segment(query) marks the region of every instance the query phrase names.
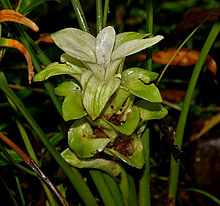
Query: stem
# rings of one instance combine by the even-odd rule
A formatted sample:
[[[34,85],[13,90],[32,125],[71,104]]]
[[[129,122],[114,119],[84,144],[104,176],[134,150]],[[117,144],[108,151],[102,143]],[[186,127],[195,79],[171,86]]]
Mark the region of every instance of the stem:
[[[11,198],[13,203],[15,206],[19,206],[11,191],[10,189],[2,177],[0,175],[0,181],[4,187],[5,187],[9,194],[10,198]]]
[[[149,128],[146,128],[142,136],[142,139],[144,147],[146,154],[146,160],[145,164],[143,168],[143,172],[141,177],[139,181],[139,206],[149,206],[151,205],[150,190],[150,159],[149,142]]]
[[[96,0],[96,14],[97,28],[97,33],[99,33],[102,29],[102,22],[103,24],[102,19],[102,0]]]
[[[153,31],[153,1],[151,0],[146,0],[146,33],[151,33],[152,35]],[[152,47],[149,47],[146,51],[146,66],[147,70],[152,71]]]
[[[22,205],[23,206],[25,206],[25,201],[24,197],[20,183],[20,182],[17,176],[15,174],[16,185],[17,183],[18,190],[20,197]]]
[[[89,172],[93,180],[100,195],[102,199],[105,206],[116,206],[116,203],[111,193],[111,192],[105,182],[105,180],[102,174],[102,172],[95,170],[91,170],[93,169],[89,170]]]
[[[128,175],[128,182],[130,189],[130,205],[135,206],[139,205],[138,204],[137,192],[136,189],[135,184],[134,177],[129,174]]]
[[[32,47],[31,46],[29,41],[28,40],[27,35],[22,29],[20,25],[17,25],[17,28],[21,36],[20,38],[22,43],[28,50],[31,56],[33,64],[35,68],[39,73],[42,69],[41,65],[37,58],[35,53],[34,52]],[[52,85],[49,80],[45,80],[47,81],[44,81],[44,85],[51,99],[60,115],[62,116],[62,108],[60,100],[57,97],[54,92],[54,89]],[[45,54],[44,57],[42,57],[41,61],[44,61],[46,67],[50,63],[49,59],[48,59]]]
[[[81,30],[88,32],[89,32],[89,28],[86,21],[83,10],[82,9],[81,5],[79,1],[80,0],[71,0],[76,16]]]
[[[117,206],[125,206],[120,192],[118,185],[114,179],[110,176],[107,174],[103,172],[102,174],[103,174],[104,179],[106,183],[109,188],[110,192],[111,190],[112,195],[115,200]]]
[[[218,34],[220,29],[220,24],[216,23],[215,23],[211,30],[207,39],[202,49],[199,57],[190,80],[189,84],[184,101],[183,107],[179,119],[177,126],[176,136],[175,137],[174,144],[176,144],[181,150],[182,145],[182,141],[187,117],[193,92],[199,75],[206,58],[206,57]],[[175,201],[178,182],[179,171],[180,161],[175,161],[173,157],[171,157],[170,175],[169,190],[169,206],[173,206],[175,205]]]
[[[209,19],[209,17],[215,13],[217,9],[216,9],[212,12],[199,24],[190,34],[183,42],[176,51],[171,58],[163,70],[159,77],[157,81],[157,85],[158,85],[165,72],[172,61],[175,57],[176,55],[184,45],[194,34],[200,27],[203,23]]]
[[[105,0],[104,8],[103,21],[103,28],[106,27],[107,22],[107,18],[109,6],[109,0]]]
[[[78,170],[71,168],[69,165],[61,156],[57,151],[53,145],[49,142],[46,136],[43,132],[39,126],[35,121],[29,112],[25,107],[23,104],[8,85],[7,81],[3,73],[4,72],[0,72],[0,87],[7,96],[13,101],[16,106],[20,111],[27,121],[31,126],[38,136],[39,138],[60,166],[63,169],[70,181],[73,185],[86,205],[90,205],[92,206],[97,205],[96,201],[88,187],[84,181]]]

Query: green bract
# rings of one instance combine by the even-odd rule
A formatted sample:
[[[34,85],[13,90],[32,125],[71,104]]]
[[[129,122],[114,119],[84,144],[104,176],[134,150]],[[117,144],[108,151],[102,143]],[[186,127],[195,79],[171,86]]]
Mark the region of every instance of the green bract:
[[[150,72],[140,68],[131,68],[123,71],[123,64],[126,56],[131,55],[155,44],[164,38],[160,35],[150,38],[145,38],[150,35],[133,32],[127,32],[116,35],[113,27],[108,26],[99,33],[96,38],[89,33],[73,28],[66,28],[51,35],[57,46],[61,48],[65,53],[61,55],[61,63],[56,62],[51,64],[34,77],[34,81],[41,81],[55,75],[66,74],[74,78],[73,80],[61,83],[55,90],[56,94],[64,97],[62,109],[64,120],[76,120],[69,129],[68,138],[69,148],[62,153],[62,156],[73,166],[81,168],[94,168],[101,169],[111,174],[116,177],[120,171],[114,161],[117,158],[134,167],[139,168],[143,166],[145,159],[144,148],[140,137],[148,120],[155,119],[160,119],[167,115],[167,110],[161,105],[162,99],[158,89],[153,82],[159,75],[154,72]],[[106,155],[110,157],[105,159]]]

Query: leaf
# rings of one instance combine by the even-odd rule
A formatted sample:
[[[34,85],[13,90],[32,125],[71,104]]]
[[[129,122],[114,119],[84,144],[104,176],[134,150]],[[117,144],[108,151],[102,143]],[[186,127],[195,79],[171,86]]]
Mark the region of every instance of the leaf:
[[[187,48],[181,48],[170,64],[170,65],[179,66],[190,66],[195,65],[199,57],[200,53],[200,52],[195,50],[191,50]],[[178,48],[172,48],[167,51],[162,51],[153,53],[152,57],[152,61],[161,64],[167,64]],[[209,55],[206,58],[205,63],[208,67],[209,70],[213,73],[214,77],[216,76],[217,68],[215,60]]]
[[[66,121],[74,119],[78,119],[86,115],[87,113],[84,109],[82,103],[81,93],[80,92],[76,90],[69,93],[65,98],[62,105],[62,112],[64,120]]]
[[[0,47],[10,47],[15,48],[21,52],[25,57],[28,65],[28,75],[29,83],[31,83],[31,81],[34,75],[34,68],[32,64],[31,56],[27,49],[18,41],[13,39],[0,38]]]
[[[23,160],[18,153],[13,150],[9,149],[6,149],[6,150],[9,154],[11,158],[12,158],[14,162],[18,163],[23,161]],[[0,157],[1,155],[0,162],[0,166],[4,166],[10,164],[11,164],[10,160],[5,156],[3,152],[0,152]]]
[[[198,139],[207,132],[220,122],[220,113],[219,113],[216,115],[211,117],[211,119],[205,121],[203,127],[199,132],[200,133],[198,133],[194,135],[190,138],[189,143],[188,143],[184,145],[186,146],[190,143],[197,140]]]
[[[111,98],[109,102],[106,106],[107,106],[105,110],[104,115],[103,114],[104,119],[110,119],[113,114],[117,112],[118,112],[118,111],[122,106],[130,94],[129,92],[124,89],[120,88],[118,88],[118,89],[115,93]]]
[[[118,48],[120,45],[128,41],[130,41],[136,39],[142,39],[150,35],[148,34],[144,34],[136,32],[126,32],[118,34],[117,33],[115,40],[115,44],[114,49]]]
[[[131,69],[122,73],[122,80],[121,87],[122,87],[129,90],[130,92],[131,93],[141,98],[151,102],[161,102],[162,100],[160,93],[157,87],[153,84],[148,84],[151,80],[155,79],[158,74],[154,73],[148,72],[139,68],[133,68]]]
[[[136,106],[139,108],[141,121],[145,121],[155,119],[161,119],[165,117],[168,113],[167,109],[166,109],[159,103],[153,103],[146,101],[142,100],[135,103],[135,107]]]
[[[105,71],[104,67],[95,63],[89,62],[87,62],[83,61],[84,65],[93,72],[97,80],[104,80],[105,75]]]
[[[19,23],[24,25],[30,28],[36,32],[39,30],[38,26],[32,21],[21,14],[13,10],[8,10],[4,9],[6,10],[1,10],[0,13],[0,23],[4,22],[5,21],[10,21]]]
[[[126,163],[134,167],[139,168],[139,169],[143,167],[145,160],[145,154],[143,146],[143,144],[140,138],[139,138],[134,135],[132,135],[132,143],[128,143],[130,144],[125,146],[123,142],[120,142],[121,141],[119,137],[118,143],[120,144],[122,143],[122,145],[117,145],[117,143],[116,142],[115,149],[107,148],[105,148],[104,152],[106,152],[106,153],[114,156],[120,159]],[[127,157],[122,154],[116,150],[114,149],[123,150],[133,150],[133,153],[129,156]],[[130,148],[125,148],[126,146]]]
[[[106,120],[106,122],[112,126],[114,128],[121,133],[126,135],[128,136],[132,134],[134,132],[138,125],[140,118],[139,114],[139,110],[138,107],[133,107],[129,114],[127,120],[126,118],[125,123],[119,126],[116,125]]]
[[[92,157],[97,153],[101,152],[107,145],[110,141],[110,139],[105,137],[103,138],[96,138],[93,134],[93,130],[90,125],[88,121],[84,118],[78,120],[76,120],[70,128],[68,132],[68,142],[69,146],[79,158],[88,158]]]
[[[67,81],[65,82],[64,82],[58,85],[54,90],[56,95],[61,96],[65,96],[65,97],[69,95],[72,92],[76,90],[81,91],[81,89],[79,85],[72,81]]]
[[[120,167],[115,161],[103,159],[104,158],[98,158],[82,159],[78,158],[70,149],[67,149],[61,153],[62,157],[71,165],[74,167],[81,168],[89,168],[98,169],[103,171],[107,173],[116,179],[118,179],[120,174]]]
[[[123,62],[124,58],[121,58],[117,59],[113,61],[111,61],[108,65],[106,69],[105,76],[105,81],[109,81],[115,74],[118,70],[120,64]]]
[[[69,55],[79,60],[92,62],[96,64],[95,47],[95,37],[88,33],[75,28],[67,28],[52,34],[51,36],[57,46],[59,47]]]
[[[82,76],[81,80],[81,84],[83,88],[83,104],[86,109],[86,110],[92,118],[93,120],[96,119],[104,108],[107,102],[119,86],[121,81],[117,78],[113,78],[108,82],[103,81],[99,81],[95,78],[93,73],[89,71],[86,71]]]
[[[61,55],[60,59],[62,63],[66,63],[68,65],[73,66],[73,65],[81,67],[85,67],[85,65],[79,60],[73,57],[72,57],[69,55],[65,53]]]
[[[95,52],[96,50],[97,63],[105,68],[106,68],[110,61],[111,56],[114,45],[115,39],[115,31],[112,26],[108,26],[101,30],[101,32],[97,35],[96,40],[96,47]]]
[[[16,11],[21,13],[25,15],[26,15],[32,11],[33,9],[42,4],[48,1],[56,1],[60,3],[62,1],[60,0],[20,0],[18,5],[16,9]]]
[[[79,78],[84,70],[84,68],[76,66],[71,66],[71,67],[65,64],[59,64],[58,62],[54,62],[54,63],[49,64],[46,68],[34,76],[33,82],[34,81],[42,81],[47,79],[52,76],[64,74],[67,74],[79,80]]]
[[[117,48],[113,51],[111,59],[112,59],[112,61],[119,58],[125,57],[140,51],[149,47],[157,43],[161,40],[163,39],[163,37],[159,35],[156,36],[151,38],[145,39],[135,39],[130,41],[126,41],[126,42],[122,44]]]

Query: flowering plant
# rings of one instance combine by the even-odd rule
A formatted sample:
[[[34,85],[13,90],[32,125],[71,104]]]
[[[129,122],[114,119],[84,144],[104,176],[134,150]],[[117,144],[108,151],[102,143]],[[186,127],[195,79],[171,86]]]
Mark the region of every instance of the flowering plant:
[[[56,62],[49,65],[34,77],[34,81],[42,81],[52,76],[57,75],[66,74],[74,78],[57,85],[59,86],[54,89],[56,94],[64,97],[62,107],[63,117],[65,121],[75,120],[68,132],[68,138],[69,148],[62,152],[62,155],[72,166],[82,168],[96,168],[101,169],[116,177],[120,171],[115,160],[121,159],[128,164],[139,169],[143,166],[145,159],[143,144],[140,138],[141,134],[146,126],[147,121],[154,119],[161,119],[167,114],[167,110],[161,105],[162,99],[159,90],[152,81],[158,78],[158,74],[154,72],[150,72],[136,67],[123,70],[124,61],[126,56],[131,55],[155,44],[164,38],[160,35],[149,38],[149,34],[143,34],[135,32],[127,32],[116,35],[113,27],[109,26],[101,30],[96,38],[90,34],[75,28],[66,28],[51,35],[57,46],[61,48],[65,53],[61,55],[61,63]]]

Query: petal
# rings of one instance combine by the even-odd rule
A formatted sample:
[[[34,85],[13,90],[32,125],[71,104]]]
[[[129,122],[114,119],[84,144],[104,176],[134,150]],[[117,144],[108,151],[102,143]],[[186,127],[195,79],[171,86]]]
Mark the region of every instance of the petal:
[[[144,121],[155,119],[160,119],[164,118],[167,114],[168,113],[167,109],[163,107],[160,103],[152,103],[147,101],[141,100],[142,101],[138,101],[135,105],[139,108],[140,112],[140,116],[143,122]]]
[[[96,153],[101,152],[107,145],[110,141],[110,139],[108,138],[93,138],[93,130],[90,125],[88,121],[84,118],[81,118],[83,119],[76,120],[70,128],[68,132],[68,143],[70,147],[75,153],[78,157],[85,158],[93,157]]]
[[[134,32],[126,32],[118,34],[116,36],[114,49],[118,48],[120,45],[128,41],[130,41],[136,39],[142,39],[150,35],[151,34],[145,34]]]
[[[57,45],[59,47],[69,55],[79,60],[89,61],[94,62],[96,62],[95,51],[95,37],[94,37],[88,33],[74,28],[67,28],[52,34],[51,36]]]
[[[117,78],[113,78],[108,82],[102,81],[98,81],[92,73],[86,72],[86,73],[82,75],[81,84],[83,87],[83,103],[86,110],[92,118],[93,120],[96,119],[104,108],[107,102],[119,86],[121,81]]]
[[[52,76],[64,74],[67,74],[79,80],[79,78],[84,70],[84,68],[76,66],[71,67],[65,64],[59,64],[58,62],[54,62],[54,63],[49,64],[46,68],[34,76],[33,82],[34,81],[42,81],[47,79]]]
[[[119,46],[113,51],[111,59],[112,61],[119,58],[125,57],[138,52],[151,46],[157,43],[161,40],[163,39],[163,37],[159,35],[154,37],[146,39],[136,39],[129,41],[127,41]]]
[[[67,121],[74,119],[78,119],[86,115],[87,114],[83,107],[82,102],[81,93],[78,91],[71,91],[65,98],[62,105],[62,112],[64,120]]]
[[[55,94],[59,96],[67,96],[72,92],[76,90],[81,91],[81,89],[79,85],[72,81],[65,81],[67,82],[63,82],[57,86],[54,90]]]
[[[96,51],[97,63],[102,66],[107,67],[108,63],[109,64],[112,52],[114,46],[115,38],[115,31],[113,27],[109,26],[101,30],[101,32],[97,35],[96,40]]]

